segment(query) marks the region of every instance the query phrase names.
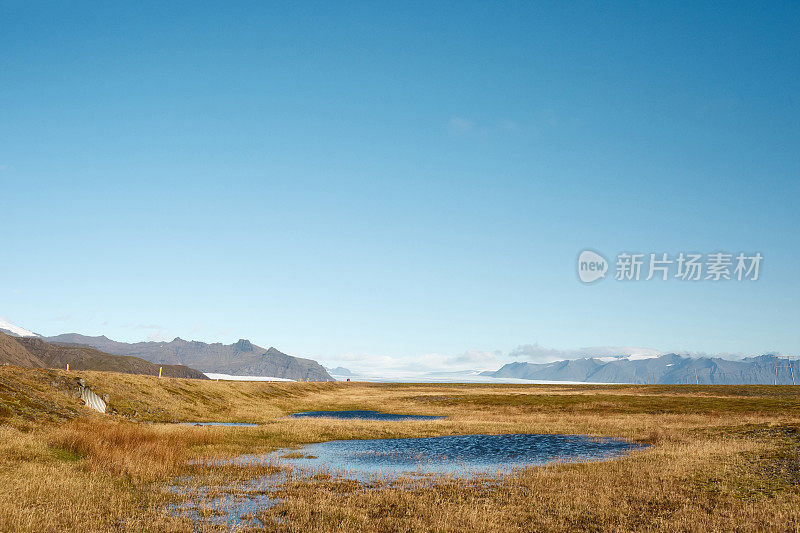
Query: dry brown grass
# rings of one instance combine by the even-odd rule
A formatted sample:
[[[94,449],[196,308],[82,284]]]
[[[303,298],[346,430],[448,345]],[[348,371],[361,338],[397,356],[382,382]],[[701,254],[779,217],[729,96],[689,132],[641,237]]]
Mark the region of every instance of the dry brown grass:
[[[78,456],[48,445],[49,433],[45,430],[26,432],[7,426],[0,428],[0,492],[0,531],[68,531],[155,530],[185,527],[184,521],[165,516],[161,510],[167,499],[158,492],[148,488],[147,484],[138,484],[115,473],[114,469],[97,468]]]
[[[86,466],[96,470],[109,472],[129,478],[137,482],[150,481],[175,475],[181,470],[188,459],[188,449],[193,446],[208,445],[220,440],[221,435],[214,431],[199,431],[193,428],[187,428],[179,432],[174,429],[140,425],[127,422],[117,422],[107,423],[96,419],[86,420],[79,419],[66,424],[54,431],[49,439],[49,444],[60,451],[77,458]]]
[[[800,387],[611,386],[607,387],[537,386],[217,383],[88,372],[81,373],[99,393],[109,393],[116,416],[91,415],[63,392],[48,385],[54,377],[75,377],[58,371],[22,371],[0,368],[0,383],[6,384],[0,404],[10,415],[0,422],[0,531],[120,531],[213,529],[165,511],[169,505],[187,498],[166,489],[175,482],[190,492],[202,487],[208,491],[207,514],[216,514],[214,496],[237,491],[238,484],[274,471],[268,466],[204,466],[190,461],[263,452],[331,439],[429,436],[450,434],[536,432],[605,435],[652,443],[652,447],[617,461],[537,467],[488,485],[454,480],[400,487],[391,484],[378,490],[350,482],[293,479],[280,488],[278,506],[258,513],[268,529],[294,531],[533,531],[706,531],[800,531]],[[448,415],[441,421],[372,422],[282,418],[291,411],[326,409],[371,409],[403,413]],[[211,420],[260,422],[258,428],[210,428],[146,423],[170,420]],[[40,421],[30,417],[39,408],[45,411]]]

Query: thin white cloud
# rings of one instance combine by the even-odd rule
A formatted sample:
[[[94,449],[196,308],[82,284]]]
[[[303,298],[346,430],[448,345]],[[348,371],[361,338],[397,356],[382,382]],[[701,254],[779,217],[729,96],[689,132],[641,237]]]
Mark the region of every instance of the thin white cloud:
[[[509,120],[503,120],[498,124],[498,128],[503,131],[508,131],[506,132],[514,131],[518,129],[518,125],[516,122]]]
[[[480,369],[489,368],[501,361],[502,351],[467,350],[466,352],[453,356],[448,357],[444,359],[444,363],[448,368],[461,367],[458,369]]]
[[[656,357],[666,352],[655,349],[643,347],[615,346],[586,347],[575,349],[559,349],[547,348],[535,343],[519,346],[509,353],[510,358],[516,361],[522,361],[538,363],[544,363],[568,359],[576,359],[590,357],[627,356]]]
[[[458,116],[450,117],[448,124],[448,129],[452,135],[465,135],[475,130],[476,126],[474,122],[466,118]]]
[[[404,375],[431,372],[475,370],[497,370],[504,362],[501,351],[468,350],[458,354],[447,354],[431,353],[400,357],[366,354],[345,354],[335,359],[325,360],[325,366],[332,367],[342,366],[354,372],[370,375],[380,374],[391,375]]]
[[[227,337],[233,334],[234,330],[230,328],[221,329],[217,327],[211,327],[205,326],[198,324],[196,324],[191,328],[190,333],[192,335],[201,333],[206,336],[210,336],[214,338],[223,337]]]
[[[484,123],[480,124],[474,120],[461,116],[452,116],[447,123],[447,128],[450,133],[455,136],[463,136],[475,134],[486,135],[494,133],[512,132],[518,129],[518,124],[511,120],[501,120],[495,123]]]
[[[172,338],[166,334],[166,332],[160,330],[149,334],[146,339],[147,341],[160,342],[167,342],[172,340]]]

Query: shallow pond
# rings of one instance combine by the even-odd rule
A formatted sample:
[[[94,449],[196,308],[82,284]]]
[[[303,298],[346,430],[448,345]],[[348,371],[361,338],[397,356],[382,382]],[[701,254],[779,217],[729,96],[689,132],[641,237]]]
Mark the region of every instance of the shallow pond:
[[[223,526],[229,530],[244,526],[259,527],[265,525],[255,516],[258,512],[272,507],[281,501],[273,496],[277,488],[275,483],[264,483],[260,480],[246,482],[236,486],[218,487],[211,491],[204,487],[194,488],[190,491],[184,488],[175,486],[170,489],[173,494],[188,494],[189,498],[183,503],[171,505],[167,510],[172,514],[178,516],[188,516],[194,523],[218,526]]]
[[[409,415],[386,413],[364,410],[349,410],[347,411],[314,411],[294,413],[289,417],[296,418],[330,418],[352,420],[368,420],[391,421],[422,420],[437,420],[447,418],[442,416],[416,415]]]
[[[247,423],[225,422],[186,422],[180,424],[184,425],[193,426],[211,426],[234,427],[255,427],[258,425],[254,423]]]
[[[191,495],[186,502],[172,507],[172,513],[187,515],[197,522],[226,527],[264,526],[254,515],[280,502],[280,488],[290,479],[313,479],[316,474],[330,474],[341,478],[358,480],[363,490],[375,490],[390,486],[424,486],[435,482],[438,475],[464,479],[468,483],[501,483],[500,477],[516,469],[556,462],[583,462],[613,459],[647,446],[610,438],[597,438],[579,435],[522,434],[468,435],[415,438],[331,441],[307,445],[295,450],[282,449],[268,454],[242,455],[233,460],[209,461],[210,465],[240,465],[267,464],[293,466],[292,470],[264,476],[227,487],[216,487],[211,492],[205,488],[173,487],[173,492]],[[491,477],[496,479],[470,479],[474,475]]]
[[[375,477],[437,474],[461,477],[473,475],[502,475],[514,469],[541,465],[553,462],[580,462],[612,459],[645,446],[611,438],[596,438],[579,435],[525,434],[506,434],[502,435],[468,435],[416,438],[331,441],[307,445],[295,450],[282,450],[264,455],[245,455],[236,459],[236,463],[274,462],[292,465],[302,471],[313,472],[323,470],[348,478],[367,480]]]

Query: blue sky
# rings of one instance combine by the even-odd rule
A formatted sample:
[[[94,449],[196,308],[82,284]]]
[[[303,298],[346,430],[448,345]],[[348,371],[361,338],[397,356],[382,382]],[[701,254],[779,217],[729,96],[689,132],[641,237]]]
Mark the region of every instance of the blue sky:
[[[12,1],[0,5],[0,229],[4,237],[0,276],[0,316],[45,335],[73,331],[127,340],[185,338],[229,342],[241,338],[326,362],[369,367],[491,367],[525,344],[565,350],[588,346],[637,346],[698,352],[800,353],[800,236],[800,7],[799,3],[430,3],[102,2],[48,3]],[[576,255],[590,247],[611,260],[620,252],[759,252],[765,257],[758,282],[600,282],[586,286],[576,278]]]

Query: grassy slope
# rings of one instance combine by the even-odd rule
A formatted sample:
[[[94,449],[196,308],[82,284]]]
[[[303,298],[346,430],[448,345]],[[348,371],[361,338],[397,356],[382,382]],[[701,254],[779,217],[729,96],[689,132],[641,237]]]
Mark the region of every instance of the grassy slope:
[[[800,387],[738,386],[589,386],[404,385],[343,383],[241,383],[170,379],[100,372],[80,372],[96,392],[109,394],[115,415],[105,417],[88,412],[58,384],[70,382],[78,373],[0,367],[0,474],[0,530],[118,529],[139,530],[191,530],[187,520],[163,513],[164,504],[178,497],[164,490],[165,483],[182,474],[194,474],[189,483],[221,488],[232,481],[263,473],[259,469],[203,468],[188,465],[188,459],[267,450],[321,440],[470,433],[557,432],[617,436],[656,444],[626,459],[605,463],[555,466],[528,470],[495,486],[445,482],[408,489],[365,490],[351,483],[291,481],[283,489],[284,503],[261,514],[275,529],[374,530],[506,531],[541,530],[797,530],[800,526],[800,469],[799,465]],[[301,410],[356,408],[408,413],[449,415],[448,420],[392,423],[284,419],[284,414]],[[260,422],[259,428],[207,428],[131,423],[130,418],[142,422],[215,420]],[[269,521],[273,517],[287,518],[289,526]]]
[[[20,344],[19,344],[15,338],[0,332],[0,362],[6,364],[24,367],[39,368],[47,366],[44,363],[33,355]]]
[[[93,370],[111,372],[122,372],[158,376],[160,366],[136,357],[111,355],[89,347],[55,344],[48,343],[38,338],[20,338],[12,337],[0,332],[0,365],[10,365],[29,368],[65,368],[69,363],[71,370]],[[207,379],[203,373],[183,365],[163,365],[163,375],[169,377]]]
[[[56,371],[43,369],[26,369],[10,366],[0,366],[0,423],[27,431],[49,423],[68,420],[89,414],[82,408],[83,402],[69,394],[69,388],[72,384],[72,379]]]
[[[72,370],[91,370],[113,372],[120,372],[158,376],[160,365],[155,364],[138,357],[113,355],[105,353],[90,347],[52,344],[37,338],[20,338],[15,341],[48,367],[53,368],[65,368],[68,363]],[[180,365],[163,365],[163,375],[170,377],[206,379],[204,374],[191,368]]]

